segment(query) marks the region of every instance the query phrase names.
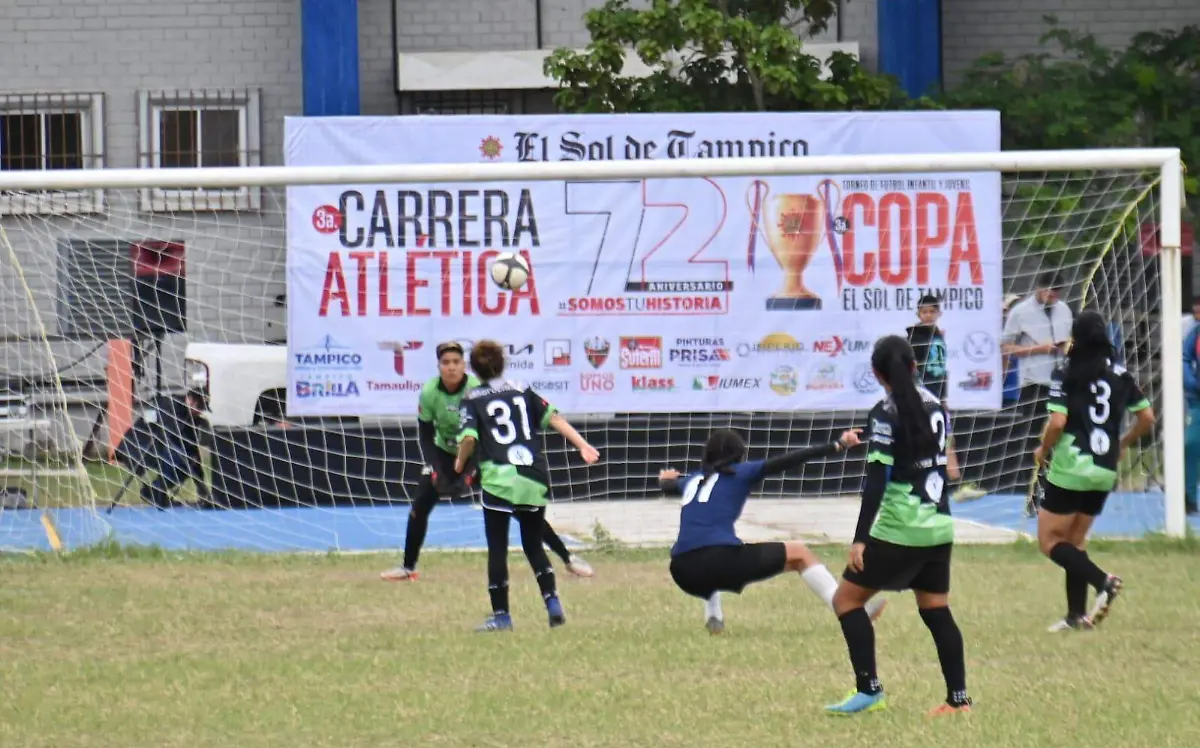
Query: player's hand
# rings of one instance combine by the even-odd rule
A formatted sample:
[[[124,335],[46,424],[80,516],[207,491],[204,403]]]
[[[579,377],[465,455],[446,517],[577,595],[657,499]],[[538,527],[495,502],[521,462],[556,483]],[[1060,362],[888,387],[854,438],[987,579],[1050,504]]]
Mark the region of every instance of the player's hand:
[[[1036,467],[1042,467],[1045,461],[1045,448],[1042,446],[1038,446],[1033,453],[1033,460]]]
[[[668,481],[677,481],[680,477],[680,472],[675,469],[665,469],[659,471],[659,482]]]
[[[862,444],[860,437],[863,429],[859,428],[857,429],[851,429],[843,432],[838,441],[842,445],[843,451]]]
[[[863,557],[865,550],[865,544],[861,543],[856,543],[851,546],[848,564],[854,571],[862,572],[864,567]]]
[[[600,452],[589,444],[579,450],[582,458],[586,464],[595,464],[600,458]]]

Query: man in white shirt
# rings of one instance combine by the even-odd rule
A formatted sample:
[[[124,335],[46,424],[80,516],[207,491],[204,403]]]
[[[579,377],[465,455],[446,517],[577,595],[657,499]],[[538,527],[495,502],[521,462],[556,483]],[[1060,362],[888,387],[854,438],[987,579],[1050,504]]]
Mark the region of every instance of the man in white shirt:
[[[1039,441],[1046,417],[1045,404],[1049,397],[1051,377],[1055,368],[1062,361],[1073,323],[1073,315],[1068,305],[1060,298],[1063,285],[1055,273],[1044,273],[1039,277],[1034,293],[1011,307],[1003,329],[1002,348],[1004,355],[1019,360],[1020,399],[1019,406],[1023,423],[1015,429],[1014,437],[1022,440],[1018,446],[1030,455]]]

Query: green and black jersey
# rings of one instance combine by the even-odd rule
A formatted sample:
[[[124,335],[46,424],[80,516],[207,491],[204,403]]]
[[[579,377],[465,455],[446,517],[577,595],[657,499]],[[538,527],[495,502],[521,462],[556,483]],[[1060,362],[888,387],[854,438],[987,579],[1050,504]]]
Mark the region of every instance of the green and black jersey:
[[[1123,415],[1151,407],[1134,378],[1122,365],[1110,362],[1106,371],[1094,381],[1068,391],[1064,387],[1066,367],[1057,368],[1052,375],[1049,399],[1047,407],[1051,413],[1065,414],[1067,419],[1064,433],[1055,447],[1046,478],[1049,483],[1064,489],[1079,491],[1111,491],[1116,483]]]
[[[433,425],[433,443],[436,448],[451,455],[456,454],[460,421],[460,404],[466,393],[480,385],[480,381],[472,375],[467,375],[465,380],[456,392],[452,393],[446,390],[439,375],[426,382],[420,393],[418,407],[418,421]],[[435,455],[426,455],[426,460],[432,460]]]
[[[900,428],[896,406],[890,396],[877,403],[870,413],[867,463],[869,472],[873,462],[887,467],[887,473],[878,510],[869,531],[870,537],[898,545],[913,547],[933,547],[953,542],[954,532],[946,490],[946,446],[950,428],[949,419],[938,398],[924,388],[920,388],[925,410],[937,440],[937,454],[915,455],[909,445],[904,443],[904,431]]]
[[[515,505],[543,506],[547,503],[549,469],[542,445],[541,433],[557,410],[528,386],[513,381],[495,380],[469,391],[461,403],[459,440],[473,436],[477,441],[475,453],[480,469],[480,485],[484,492]]]

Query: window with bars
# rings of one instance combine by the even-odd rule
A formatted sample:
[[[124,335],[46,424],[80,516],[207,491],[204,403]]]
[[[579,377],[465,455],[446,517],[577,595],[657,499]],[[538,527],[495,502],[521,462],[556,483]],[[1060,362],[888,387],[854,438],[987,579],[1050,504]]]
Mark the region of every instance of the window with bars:
[[[0,171],[78,170],[103,167],[103,96],[99,94],[0,94]],[[0,214],[89,213],[103,210],[103,190],[74,190],[66,189],[32,193],[0,192]]]
[[[261,161],[261,128],[259,91],[254,90],[238,91],[201,91],[143,92],[140,97],[141,153],[140,163],[143,168],[241,167],[259,165]],[[262,192],[255,186],[228,188],[198,186],[193,188],[170,190],[156,188],[143,190],[142,210],[157,211],[194,210],[211,211],[259,209]]]
[[[509,114],[512,108],[512,96],[510,91],[479,90],[477,91],[422,91],[410,93],[412,113],[417,114],[466,115],[471,114]]]

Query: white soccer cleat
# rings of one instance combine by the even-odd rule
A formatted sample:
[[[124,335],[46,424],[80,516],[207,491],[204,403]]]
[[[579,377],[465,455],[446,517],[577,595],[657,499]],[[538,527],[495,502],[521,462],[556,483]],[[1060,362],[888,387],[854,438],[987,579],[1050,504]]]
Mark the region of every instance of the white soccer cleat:
[[[1093,627],[1090,620],[1085,617],[1066,617],[1050,625],[1047,630],[1050,633],[1060,633],[1070,631],[1079,631],[1088,630]]]
[[[594,570],[586,560],[576,555],[571,555],[567,564],[568,571],[577,576],[584,577],[591,577],[595,574]]]
[[[417,571],[401,566],[382,572],[379,577],[385,581],[415,581],[420,577]]]

